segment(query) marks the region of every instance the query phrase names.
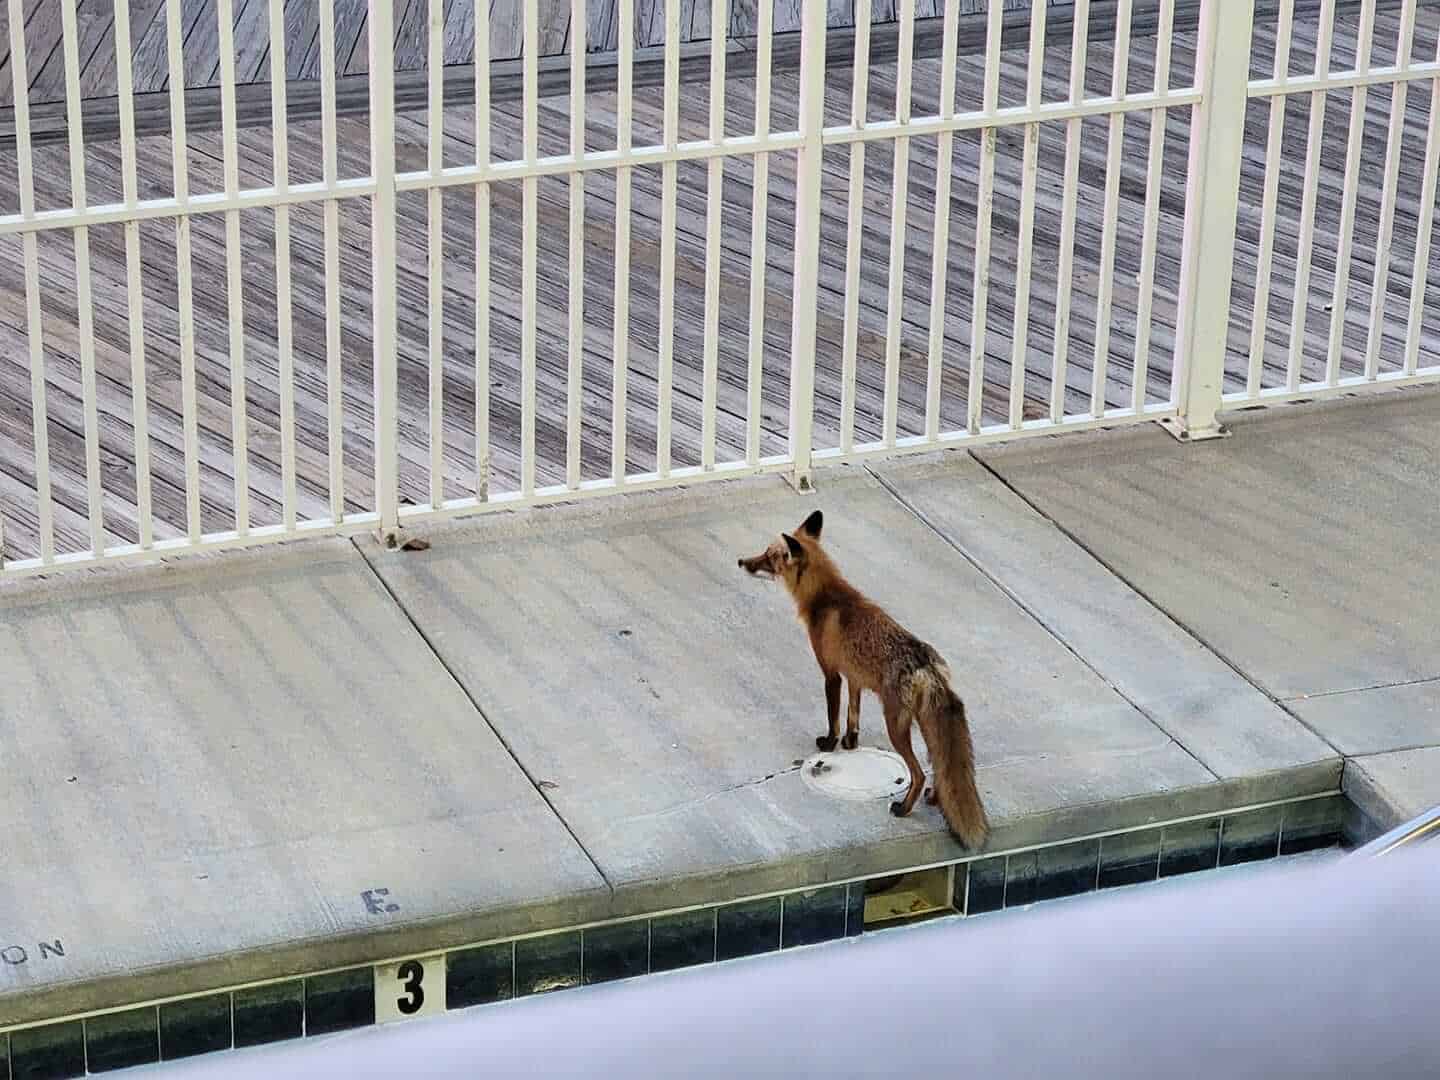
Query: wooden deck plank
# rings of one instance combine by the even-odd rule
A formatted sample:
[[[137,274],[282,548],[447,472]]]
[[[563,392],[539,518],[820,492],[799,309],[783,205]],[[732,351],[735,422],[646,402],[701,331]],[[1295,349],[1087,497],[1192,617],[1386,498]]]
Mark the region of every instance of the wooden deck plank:
[[[318,78],[318,72],[313,76],[307,74],[305,68],[306,58],[314,48],[318,51],[318,42],[320,18],[318,5],[304,0],[289,0],[285,12],[286,37],[285,41],[286,73],[287,80],[299,80],[309,78]],[[270,58],[268,54],[258,75],[259,81],[267,81],[270,76]]]
[[[7,75],[10,53],[9,26],[9,6],[0,4],[0,76]]]
[[[587,49],[592,52],[611,53],[618,48],[618,11],[614,0],[591,0],[587,8]]]
[[[775,4],[774,15],[774,29],[776,33],[786,33],[799,31],[801,23],[801,10],[802,0],[774,0]],[[751,36],[756,32],[753,27],[743,27],[737,27],[737,32],[744,36]]]
[[[490,21],[489,32],[490,54],[492,60],[508,60],[520,57],[523,37],[522,9],[520,5],[502,0],[492,0],[490,8]],[[539,0],[531,0],[533,4]]]
[[[447,0],[444,53],[446,65],[469,65],[473,63],[474,51],[474,0]]]
[[[113,37],[113,18],[108,11],[103,12],[85,5],[78,5],[76,16],[79,65],[83,77],[97,50]],[[31,80],[31,99],[38,102],[62,100],[65,92],[65,65],[64,48],[55,48]],[[160,0],[137,0],[132,5],[132,16],[139,26],[147,27]],[[0,20],[0,33],[4,33],[3,20]],[[82,95],[86,91],[82,82]]]
[[[539,42],[539,56],[556,56],[568,54],[569,42],[570,17],[571,13],[569,0],[541,0],[540,8],[542,17],[540,25]]]
[[[340,42],[338,15],[337,8],[337,52],[341,56],[336,69],[338,75],[360,75],[368,72],[368,12],[363,1],[359,6],[356,22],[346,30],[354,29],[352,44],[347,56]]]
[[[13,77],[10,64],[11,55],[9,30],[10,28],[9,7],[8,3],[0,6],[0,34],[0,60],[0,83],[13,86]],[[23,8],[27,24],[36,9],[44,0],[26,0]],[[13,88],[4,100],[13,103]]]
[[[633,11],[634,43],[637,49],[663,43],[656,38],[657,33],[663,33],[663,13],[657,13],[657,9],[663,4],[664,0],[633,0]],[[658,31],[656,27],[658,21],[660,27]]]
[[[427,65],[428,31],[428,0],[404,0],[398,6],[395,20],[396,32],[394,60],[396,70],[423,70]]]
[[[62,33],[61,13],[59,4],[52,0],[35,5],[29,12],[25,27],[27,78],[32,89],[37,78],[52,55],[59,50]],[[0,104],[14,105],[14,85],[10,61],[8,56],[0,75]]]
[[[132,75],[133,85],[137,93],[154,93],[166,90],[169,84],[167,27],[165,0],[150,0],[145,4],[131,4]],[[82,86],[89,76],[92,95],[100,84],[114,92],[116,58],[114,45],[113,16],[108,8],[103,14],[89,17],[96,21],[104,21],[106,33],[89,63],[81,67]],[[201,15],[202,1],[185,0],[181,9],[182,41],[187,41]],[[187,85],[204,85],[209,83],[209,69],[197,67],[193,72],[187,68]],[[63,99],[63,69],[53,97],[35,96],[39,101]]]
[[[334,0],[336,55],[336,71],[338,76],[346,71],[353,56],[358,52],[363,56],[367,40],[364,35],[364,28],[367,15],[367,0]],[[318,35],[315,46],[307,60],[305,77],[318,80],[321,72]]]
[[[242,0],[235,7],[234,39],[235,43],[236,80],[239,85],[261,83],[260,72],[270,47],[269,34],[269,0]]]
[[[218,86],[220,81],[219,40],[220,29],[218,3],[214,0],[195,0],[196,15],[184,39],[183,57],[187,89]],[[237,2],[232,9],[239,8]]]
[[[41,245],[57,535],[63,551],[86,546],[83,439],[69,237],[47,234]],[[155,222],[142,233],[157,535],[173,535],[185,515],[172,230]],[[92,230],[107,532],[116,541],[135,535],[123,249],[117,226]],[[248,399],[255,524],[279,521],[280,489],[272,215],[261,210],[244,214]],[[224,264],[223,232],[213,216],[195,221],[197,366],[204,528],[226,528],[231,504],[226,292],[208,279]],[[301,517],[325,513],[328,475],[320,217],[312,206],[292,212],[292,261],[295,278],[297,459]],[[462,188],[445,195],[445,491],[450,498],[468,493],[473,447],[473,198]],[[427,297],[424,199],[406,195],[397,228],[402,499],[417,503],[427,498]],[[582,396],[582,476],[608,474],[614,182],[608,173],[592,173],[586,187],[585,345]],[[361,199],[342,207],[342,329],[347,506],[362,509],[372,494],[368,210]],[[751,163],[733,159],[725,164],[717,428],[718,460],[744,456]],[[13,271],[0,274],[0,512],[5,515],[7,559],[34,551],[35,535],[23,284]],[[519,184],[505,184],[493,194],[492,424],[497,491],[515,487],[519,469]],[[658,339],[660,170],[635,170],[628,428],[631,467],[653,466]],[[704,265],[704,166],[681,165],[676,262],[675,464],[699,461]],[[857,375],[856,439],[878,439],[882,414],[891,151],[874,142],[867,156]],[[899,421],[902,435],[923,424],[931,223],[936,167],[934,141],[916,139],[907,194]],[[783,451],[786,422],[795,156],[776,153],[770,165],[762,453]],[[964,422],[979,140],[967,133],[955,141],[941,417],[946,428]],[[848,153],[837,147],[824,156],[815,428],[818,446],[837,442]],[[1009,375],[1013,253],[1018,227],[1020,132],[1006,129],[999,138],[984,411],[987,423],[1004,419]],[[1125,126],[1107,403],[1128,405],[1145,177],[1146,120],[1136,115]],[[1041,139],[1025,416],[1041,415],[1049,399],[1049,358],[1058,255],[1063,132],[1046,128]],[[1066,402],[1083,411],[1089,387],[1105,161],[1104,121],[1086,121]],[[1167,117],[1154,307],[1151,400],[1168,393],[1186,166],[1186,109]],[[556,483],[564,476],[567,295],[564,273],[541,274],[537,367],[537,480]],[[1385,131],[1384,94],[1370,94],[1343,369],[1359,371],[1373,268]],[[1344,100],[1327,123],[1305,359],[1307,378],[1323,373],[1343,156],[1327,157],[1344,139]],[[1385,336],[1384,366],[1394,367],[1403,333],[1429,94],[1410,94],[1388,291],[1397,325]],[[1242,386],[1256,252],[1256,223],[1268,111],[1250,109],[1226,389]],[[1294,259],[1305,121],[1301,108],[1286,126],[1266,386],[1282,381],[1289,296],[1282,281]],[[540,265],[563,268],[568,248],[568,187],[562,178],[539,183]],[[201,131],[190,139],[196,191],[220,185],[218,136]],[[268,183],[268,129],[241,131],[242,184]],[[1440,255],[1433,252],[1421,363],[1440,358]],[[63,146],[37,149],[38,197],[64,199]],[[363,121],[341,123],[341,174],[368,170]],[[514,102],[500,102],[494,112],[497,157],[520,150],[520,113]],[[541,111],[542,152],[564,148],[568,103],[545,98]],[[587,130],[594,146],[613,140],[613,92],[587,99]],[[737,78],[726,92],[731,130],[746,130],[753,116],[752,82]],[[406,160],[423,160],[425,119],[403,115],[397,122],[397,146]],[[118,192],[118,159],[93,147],[93,198]],[[470,121],[464,106],[447,114],[447,159],[465,159]],[[939,81],[936,60],[916,63],[916,110],[933,109]],[[162,136],[141,146],[141,175],[168,175],[169,145]],[[795,74],[776,74],[776,123],[794,124]],[[636,125],[659,126],[662,93],[652,85],[635,94]],[[1063,93],[1068,46],[1055,46],[1045,65],[1047,98]],[[294,139],[291,154],[295,175],[318,173],[318,140]],[[682,139],[705,132],[704,104],[682,95]],[[829,108],[843,112],[849,101],[848,70],[828,79]],[[1024,48],[1004,57],[1005,86],[1023,83]],[[878,70],[874,97],[893,102],[890,65]],[[1177,70],[1192,64],[1193,37],[1176,46]],[[977,77],[978,57],[961,58],[960,82]],[[0,267],[16,267],[13,237],[0,247]],[[1109,52],[1097,47],[1090,58],[1103,83]]]

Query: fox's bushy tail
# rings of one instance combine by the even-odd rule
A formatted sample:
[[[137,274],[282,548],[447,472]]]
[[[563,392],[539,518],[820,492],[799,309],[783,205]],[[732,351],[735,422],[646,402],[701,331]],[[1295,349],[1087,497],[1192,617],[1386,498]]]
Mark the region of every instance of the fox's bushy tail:
[[[936,669],[922,674],[923,692],[918,695],[918,719],[931,756],[934,788],[939,806],[951,830],[969,850],[978,850],[988,837],[989,823],[976,785],[973,746],[963,702],[948,685],[947,673],[942,661]]]

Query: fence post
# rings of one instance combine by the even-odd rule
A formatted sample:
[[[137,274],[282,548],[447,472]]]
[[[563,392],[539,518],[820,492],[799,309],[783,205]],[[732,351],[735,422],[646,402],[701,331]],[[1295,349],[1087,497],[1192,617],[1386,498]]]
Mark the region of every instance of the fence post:
[[[382,541],[392,544],[399,529],[398,510],[397,402],[396,207],[394,120],[394,53],[393,8],[390,0],[368,0],[369,106],[371,145],[371,174],[376,187],[371,206],[374,400],[374,439],[376,507],[379,516],[378,531]]]
[[[1216,420],[1222,401],[1226,341],[1229,327],[1238,198],[1254,14],[1252,0],[1201,0],[1196,57],[1196,84],[1202,98],[1192,113],[1177,320],[1175,398],[1178,416],[1161,422],[1178,440],[1193,441],[1222,437],[1230,433]]]
[[[791,352],[789,451],[793,464],[791,483],[800,492],[811,490],[811,467],[819,261],[820,211],[826,57],[827,0],[802,0],[801,55],[799,99],[799,129],[804,141],[798,152]]]

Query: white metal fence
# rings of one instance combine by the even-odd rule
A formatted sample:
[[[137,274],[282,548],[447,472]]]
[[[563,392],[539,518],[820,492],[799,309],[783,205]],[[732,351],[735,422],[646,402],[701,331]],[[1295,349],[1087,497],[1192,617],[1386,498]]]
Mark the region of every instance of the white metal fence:
[[[1396,38],[1388,43],[1385,63],[1375,64],[1377,0],[1361,3],[1352,64],[1337,69],[1335,62],[1335,0],[1321,0],[1312,69],[1297,73],[1289,45],[1295,23],[1295,0],[1281,3],[1271,77],[1250,81],[1248,98],[1268,113],[1256,276],[1244,387],[1224,395],[1227,405],[1309,397],[1378,382],[1408,382],[1437,376],[1435,357],[1423,369],[1420,364],[1440,149],[1440,44],[1427,56],[1418,56],[1417,0],[1402,0]],[[1314,258],[1321,161],[1328,103],[1349,96],[1341,203],[1333,285],[1319,334],[1323,371],[1306,371],[1305,344],[1312,313],[1307,306]],[[1373,189],[1362,175],[1368,109],[1376,95],[1388,118],[1373,265],[1367,296],[1352,279],[1352,264],[1357,253],[1356,203]],[[1287,312],[1278,310],[1271,279],[1276,270],[1276,216],[1280,176],[1286,166],[1303,162],[1300,223]],[[1420,154],[1423,145],[1423,164],[1418,175],[1418,214],[1407,246],[1395,228],[1402,159]],[[1287,105],[1308,99],[1308,125],[1300,160],[1286,158]],[[1284,379],[1267,385],[1263,375],[1268,339],[1284,351]],[[1356,371],[1342,368],[1347,324],[1362,362]],[[1411,107],[1411,87],[1429,90],[1428,113]],[[1407,119],[1425,119],[1423,140],[1406,131]],[[1407,294],[1402,303],[1392,287],[1392,265]],[[1405,260],[1403,247],[1409,246],[1413,254]]]
[[[1155,419],[1187,439],[1220,435],[1215,413],[1226,406],[1440,378],[1440,357],[1422,346],[1440,135],[1440,62],[1414,55],[1418,0],[1403,0],[1393,63],[1371,64],[1377,0],[1359,4],[1359,45],[1353,71],[1332,68],[1336,0],[1321,0],[1314,72],[1289,70],[1297,0],[1277,0],[1273,78],[1252,79],[1253,0],[1159,1],[1150,87],[1132,87],[1130,29],[1139,0],[1099,4],[1115,23],[1110,84],[1097,92],[1085,79],[1093,26],[1090,0],[1014,13],[996,0],[978,17],[967,0],[939,3],[938,109],[914,114],[916,0],[899,0],[893,115],[873,118],[870,0],[857,0],[851,65],[827,66],[826,0],[803,0],[794,128],[772,129],[775,43],[771,5],[761,3],[753,56],[754,128],[727,135],[727,66],[736,54],[723,34],[712,35],[704,136],[681,136],[681,0],[666,0],[660,140],[633,141],[634,5],[620,0],[613,148],[587,148],[586,0],[571,0],[568,151],[542,154],[536,4],[524,21],[520,156],[493,160],[486,6],[475,21],[473,161],[445,164],[444,0],[429,0],[428,144],[424,169],[402,169],[396,142],[393,5],[369,0],[369,175],[339,175],[333,5],[320,2],[322,179],[291,182],[283,0],[270,0],[272,181],[246,187],[237,122],[232,0],[219,0],[222,186],[191,190],[179,2],[165,4],[173,194],[141,199],[133,86],[126,62],[118,65],[120,202],[88,202],[76,0],[61,0],[71,206],[36,210],[23,0],[8,0],[19,212],[0,215],[0,238],[21,238],[32,440],[0,498],[0,520],[31,522],[36,550],[0,563],[4,576],[317,534],[396,529],[429,518],[764,472],[782,472],[806,486],[817,463]],[[279,478],[278,521],[252,521],[245,317],[249,270],[241,235],[242,212],[273,211]],[[180,445],[178,516],[155,510],[152,473],[141,223],[174,221]],[[368,201],[371,260],[373,479],[358,510],[344,462],[341,205]],[[447,488],[445,274],[442,208],[446,191],[474,192],[473,457],[463,495]],[[567,284],[563,479],[546,484],[537,470],[537,375],[541,294],[539,184],[553,177],[569,181],[569,244],[563,274]],[[502,491],[492,483],[492,193],[518,182],[520,198],[518,482]],[[706,169],[698,462],[677,465],[673,455],[679,169],[695,163]],[[661,173],[653,467],[637,468],[629,451],[633,177],[646,168]],[[753,170],[741,450],[727,454],[717,438],[725,165],[739,159]],[[584,370],[597,328],[586,312],[586,184],[598,174],[614,191],[607,475],[583,475],[582,432],[595,407]],[[1307,372],[1304,349],[1326,95],[1354,95],[1324,374]],[[197,398],[193,226],[223,217],[230,398],[228,444],[206,447]],[[857,438],[867,149],[880,142],[893,156],[878,438]],[[397,336],[397,205],[410,192],[424,196],[428,231],[428,432],[403,423]],[[765,374],[771,163],[794,156],[789,368],[784,453],[763,454]],[[323,213],[324,365],[308,395],[325,404],[323,432],[297,419],[291,220],[306,206]],[[131,415],[115,416],[97,389],[89,233],[109,225],[123,228]],[[1088,392],[1076,408],[1072,325],[1082,143],[1096,118],[1108,128]],[[1246,123],[1253,102],[1270,109],[1247,369],[1227,381]],[[915,276],[911,146],[935,143],[921,419],[908,433],[900,426],[908,275]],[[1114,371],[1123,135],[1128,118],[1149,119],[1126,401],[1106,391]],[[1366,98],[1380,87],[1391,105],[1375,271],[1363,291],[1351,277]],[[1277,207],[1288,156],[1285,101],[1311,100],[1291,313],[1277,311]],[[44,342],[38,238],[59,230],[72,235],[78,334],[58,346]],[[1037,203],[1051,185],[1038,160],[1043,130],[1065,132],[1053,310],[1035,314]],[[1430,89],[1417,229],[1407,267],[1391,270],[1401,159],[1420,151],[1404,120],[1414,85]],[[1166,132],[1180,123],[1189,137],[1177,290],[1158,286]],[[58,349],[78,370],[79,415],[62,420],[83,443],[83,492],[54,490],[50,446]],[[823,294],[842,298],[835,443],[816,438],[818,316]],[[135,536],[109,531],[101,429],[120,422],[131,431]],[[826,151],[848,155],[843,283],[822,281]],[[1014,258],[994,254],[998,139],[1012,130],[1022,134]],[[973,258],[957,267],[954,151],[962,138],[976,142]],[[957,104],[957,41],[963,17],[984,19],[984,49],[977,108]],[[323,444],[328,497],[308,512],[297,486],[298,441]],[[1172,87],[1176,8],[1197,14],[1192,84]],[[229,527],[202,529],[203,473],[230,472]],[[1070,26],[1065,92],[1046,95],[1046,43]],[[995,270],[1006,265],[1009,357],[994,356]],[[969,279],[969,351],[953,347],[955,272]],[[420,457],[428,470],[427,499],[404,499],[400,463]],[[1347,319],[1364,319],[1363,365],[1353,372],[1342,365]],[[850,114],[827,124],[827,85],[850,78]],[[56,500],[84,527],[84,544],[57,542]],[[1159,305],[1173,305],[1174,348],[1152,349]],[[132,55],[127,1],[115,3],[115,54]],[[1009,372],[1000,409],[986,411],[995,369]],[[727,0],[711,0],[711,26],[728,25]],[[1283,381],[1265,374],[1278,348],[1288,359]],[[1399,337],[1391,295],[1408,284]],[[1002,76],[1022,84],[1017,102],[1002,101]],[[1032,336],[1039,317],[1052,348],[1040,356]]]

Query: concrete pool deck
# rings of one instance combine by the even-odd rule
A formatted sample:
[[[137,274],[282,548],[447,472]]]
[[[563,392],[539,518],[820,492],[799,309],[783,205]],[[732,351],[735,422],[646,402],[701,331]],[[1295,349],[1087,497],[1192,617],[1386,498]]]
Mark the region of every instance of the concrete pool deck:
[[[1440,394],[1429,390],[1233,417],[1233,439],[1184,447],[1152,427],[821,471],[814,495],[798,496],[774,477],[495,517],[428,530],[430,550],[402,552],[338,540],[20,585],[0,591],[0,810],[8,825],[0,860],[0,948],[17,948],[0,967],[0,1026],[537,931],[849,879],[965,857],[929,806],[896,820],[882,802],[841,802],[816,793],[799,774],[824,723],[824,686],[780,587],[745,578],[734,562],[822,507],[828,545],[847,574],[947,657],[968,706],[996,851],[1342,789],[1380,827],[1440,800],[1440,576],[1433,554],[1440,518]],[[877,703],[864,702],[861,745],[888,747]]]

